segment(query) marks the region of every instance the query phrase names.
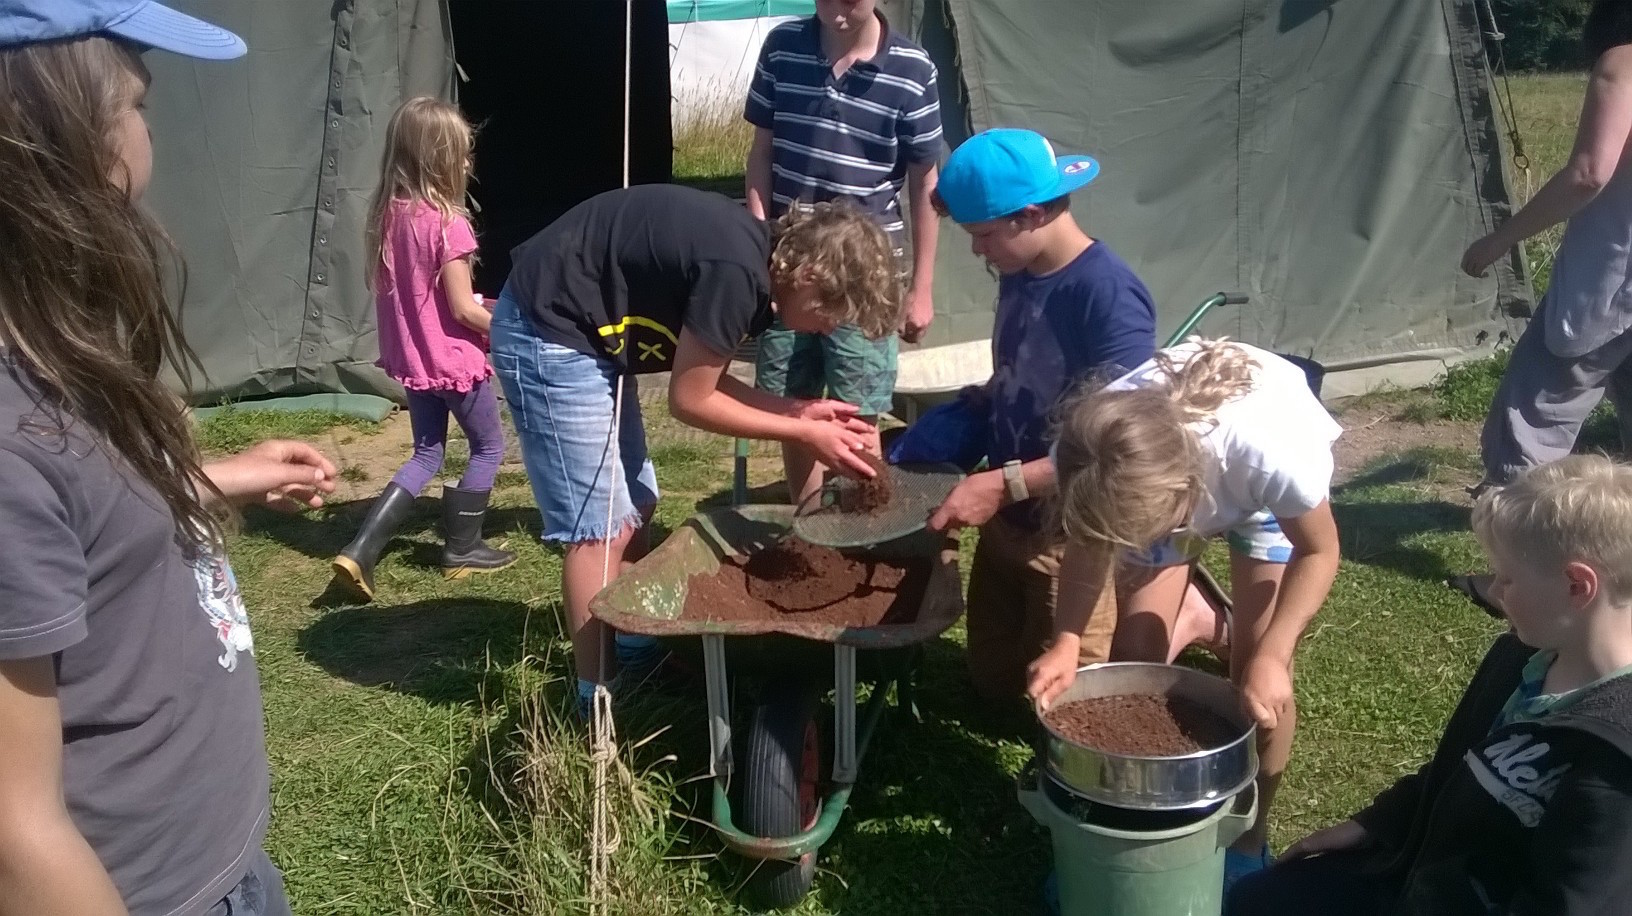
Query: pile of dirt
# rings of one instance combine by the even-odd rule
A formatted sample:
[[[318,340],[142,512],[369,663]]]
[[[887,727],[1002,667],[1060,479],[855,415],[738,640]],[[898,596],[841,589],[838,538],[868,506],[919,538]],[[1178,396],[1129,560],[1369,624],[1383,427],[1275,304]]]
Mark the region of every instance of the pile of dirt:
[[[1240,730],[1211,710],[1185,699],[1151,695],[1116,695],[1069,702],[1049,710],[1044,716],[1045,721],[1062,736],[1076,743],[1108,753],[1144,757],[1175,757],[1224,746],[1240,737]]]
[[[840,510],[845,513],[876,514],[889,505],[893,497],[893,481],[886,463],[879,457],[862,451],[859,456],[876,472],[874,477],[855,481],[842,488],[838,505]]]
[[[904,561],[845,556],[841,552],[790,537],[745,558],[729,558],[714,574],[690,576],[681,619],[705,621],[756,621],[795,615],[799,622],[856,627],[909,622],[915,618],[932,568],[930,559]]]

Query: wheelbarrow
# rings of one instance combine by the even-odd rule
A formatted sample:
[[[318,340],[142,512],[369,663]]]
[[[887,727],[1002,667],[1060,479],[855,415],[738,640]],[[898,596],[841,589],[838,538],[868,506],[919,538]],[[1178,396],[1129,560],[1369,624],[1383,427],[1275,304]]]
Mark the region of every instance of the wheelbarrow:
[[[947,630],[964,612],[956,542],[926,531],[848,555],[922,561],[901,589],[909,602],[921,581],[922,594],[906,612],[892,611],[879,626],[854,628],[804,620],[797,614],[766,620],[705,622],[681,619],[690,576],[715,572],[727,557],[747,555],[772,545],[789,531],[794,514],[791,506],[739,506],[703,512],[687,520],[660,546],[612,582],[591,601],[591,614],[618,630],[663,638],[672,652],[701,655],[706,680],[713,826],[728,849],[757,863],[746,889],[757,904],[774,908],[794,905],[807,894],[814,879],[817,850],[833,835],[847,806],[863,755],[893,696],[902,715],[915,715],[913,677],[922,644]],[[743,719],[748,723],[741,757],[733,751],[732,684],[729,676],[757,687]],[[821,700],[830,687],[834,698],[830,748],[823,738]],[[864,705],[857,703],[858,685],[872,685]],[[732,781],[740,791],[740,811],[732,806]]]

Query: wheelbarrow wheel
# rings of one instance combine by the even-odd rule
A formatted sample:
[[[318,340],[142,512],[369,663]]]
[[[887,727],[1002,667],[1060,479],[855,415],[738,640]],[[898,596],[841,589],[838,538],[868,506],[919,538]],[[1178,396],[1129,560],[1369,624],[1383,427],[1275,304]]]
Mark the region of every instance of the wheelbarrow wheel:
[[[822,810],[825,750],[817,715],[820,705],[816,689],[808,684],[768,689],[753,712],[743,757],[741,828],[753,836],[771,838],[791,836],[813,827]],[[792,861],[768,859],[757,862],[745,888],[754,905],[772,910],[790,907],[802,900],[811,889],[817,865],[814,849]]]

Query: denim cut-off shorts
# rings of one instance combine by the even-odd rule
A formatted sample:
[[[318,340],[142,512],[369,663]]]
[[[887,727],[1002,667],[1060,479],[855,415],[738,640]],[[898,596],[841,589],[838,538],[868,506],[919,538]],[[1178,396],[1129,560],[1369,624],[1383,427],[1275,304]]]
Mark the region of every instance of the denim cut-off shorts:
[[[1267,511],[1260,511],[1222,533],[1232,551],[1255,560],[1280,564],[1289,563],[1292,553],[1292,544],[1285,536],[1276,518]],[[1182,530],[1171,535],[1144,551],[1130,551],[1124,554],[1124,561],[1132,565],[1155,568],[1184,565],[1197,561],[1205,548],[1207,538],[1189,530]]]
[[[639,523],[642,511],[656,505],[658,492],[654,468],[649,458],[634,376],[623,376],[622,416],[617,438],[615,475],[612,436],[616,387],[620,377],[615,363],[540,339],[507,287],[495,305],[490,336],[493,364],[518,434],[524,466],[543,521],[543,539],[570,544],[605,540]]]

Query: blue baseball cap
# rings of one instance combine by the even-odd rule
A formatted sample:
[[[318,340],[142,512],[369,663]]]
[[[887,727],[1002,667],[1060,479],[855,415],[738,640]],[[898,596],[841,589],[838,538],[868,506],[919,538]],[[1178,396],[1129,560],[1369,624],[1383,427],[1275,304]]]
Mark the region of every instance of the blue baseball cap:
[[[223,60],[240,57],[248,51],[240,36],[150,0],[0,0],[0,48],[99,34],[104,34],[142,45],[200,59]]]
[[[951,153],[940,173],[936,188],[954,221],[965,224],[1002,218],[1030,206],[1056,199],[1092,182],[1099,173],[1098,161],[1086,156],[1056,156],[1048,140],[1036,132],[1019,129],[990,129],[968,139]]]

